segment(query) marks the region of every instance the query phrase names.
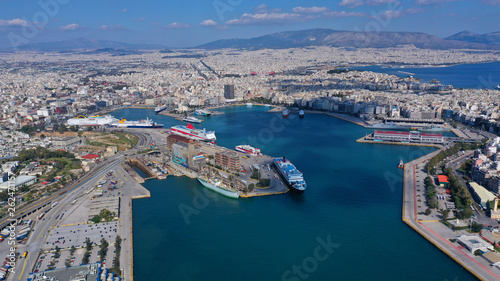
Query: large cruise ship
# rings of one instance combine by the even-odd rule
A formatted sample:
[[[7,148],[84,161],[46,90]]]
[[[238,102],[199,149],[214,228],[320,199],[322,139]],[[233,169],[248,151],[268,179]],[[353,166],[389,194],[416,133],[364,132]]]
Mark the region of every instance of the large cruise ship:
[[[67,125],[72,126],[105,126],[109,125],[113,122],[115,122],[119,120],[110,115],[99,116],[99,115],[88,117],[81,115],[79,117],[73,118],[67,120]]]
[[[205,187],[209,189],[227,197],[236,199],[239,198],[239,191],[233,190],[230,189],[223,185],[221,181],[217,179],[211,179],[204,177],[201,176],[197,177],[198,181]]]
[[[116,122],[111,123],[110,125],[111,127],[124,128],[163,128],[163,124],[158,124],[152,121],[152,120],[148,118],[144,120],[134,121],[127,121],[126,119],[122,119]]]
[[[285,181],[292,189],[301,193],[305,191],[306,187],[306,183],[303,178],[303,174],[288,160],[284,157],[282,158],[276,158],[272,161],[280,175]]]
[[[260,149],[252,147],[253,146],[247,145],[239,145],[235,147],[236,150],[240,152],[247,153],[251,155],[260,155],[261,153]]]
[[[171,127],[171,133],[186,137],[192,139],[197,140],[214,142],[216,139],[215,132],[213,131],[208,131],[205,129],[195,129],[190,122],[186,126],[180,125],[175,126]]]

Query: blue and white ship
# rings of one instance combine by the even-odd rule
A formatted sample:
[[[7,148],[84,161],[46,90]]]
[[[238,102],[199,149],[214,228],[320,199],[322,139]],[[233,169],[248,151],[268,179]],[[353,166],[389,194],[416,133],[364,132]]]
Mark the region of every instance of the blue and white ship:
[[[296,191],[301,193],[305,191],[306,187],[306,183],[303,178],[303,174],[288,160],[285,157],[281,158],[276,158],[272,161],[280,175],[288,185],[291,188]]]

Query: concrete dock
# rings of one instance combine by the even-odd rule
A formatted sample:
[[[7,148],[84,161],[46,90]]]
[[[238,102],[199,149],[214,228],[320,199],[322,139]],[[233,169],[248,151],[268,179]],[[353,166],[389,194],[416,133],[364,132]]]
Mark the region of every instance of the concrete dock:
[[[429,160],[442,150],[438,150],[425,156],[405,164],[403,184],[403,194],[402,217],[403,222],[405,223],[430,242],[462,266],[480,280],[500,280],[500,270],[490,266],[488,262],[481,257],[476,257],[465,248],[456,243],[452,243],[449,239],[456,238],[457,234],[436,219],[431,219],[427,220],[419,219],[417,209],[417,182],[422,182],[426,175],[419,169]]]

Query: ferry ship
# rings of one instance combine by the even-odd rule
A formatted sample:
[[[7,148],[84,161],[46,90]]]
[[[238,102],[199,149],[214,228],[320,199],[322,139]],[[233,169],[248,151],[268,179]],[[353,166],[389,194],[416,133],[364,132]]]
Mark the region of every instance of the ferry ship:
[[[110,115],[99,116],[99,115],[88,117],[81,115],[79,117],[73,118],[67,120],[67,125],[72,126],[105,126],[109,125],[113,122],[116,122],[118,119]]]
[[[274,158],[273,163],[280,175],[291,188],[296,191],[300,193],[304,192],[306,188],[306,183],[303,178],[303,174],[288,160],[284,157],[282,158]]]
[[[389,123],[383,122],[375,124],[374,124],[370,126],[365,126],[365,128],[372,129],[379,129],[390,130],[394,130],[409,129],[409,127],[404,127],[392,122]]]
[[[187,116],[183,118],[182,121],[193,123],[200,123],[203,121],[195,117],[191,116]]]
[[[144,120],[134,121],[129,121],[125,119],[122,119],[109,125],[112,127],[123,128],[163,128],[163,124],[159,124],[152,121],[152,120],[148,118]]]
[[[288,108],[287,108],[283,110],[282,113],[283,117],[285,117],[285,118],[289,116],[290,112]]]
[[[304,118],[305,115],[304,110],[300,110],[299,113],[299,118]]]
[[[155,112],[158,113],[163,111],[167,109],[167,106],[156,106],[155,108]]]
[[[260,155],[261,153],[260,149],[252,147],[253,146],[247,145],[239,145],[235,147],[236,150],[240,152],[247,153],[251,155],[257,156],[255,155]]]
[[[201,109],[199,109],[195,111],[196,116],[197,115],[204,116],[209,116],[213,113],[207,110]]]
[[[215,142],[216,140],[215,132],[213,131],[208,131],[205,129],[195,129],[190,122],[185,126],[181,125],[173,126],[170,131],[171,133],[186,137],[191,139],[204,141]]]
[[[230,198],[238,199],[239,197],[239,191],[229,189],[224,185],[223,185],[221,181],[217,179],[210,179],[205,177],[200,176],[196,178],[199,180],[198,181],[205,187],[220,194]]]

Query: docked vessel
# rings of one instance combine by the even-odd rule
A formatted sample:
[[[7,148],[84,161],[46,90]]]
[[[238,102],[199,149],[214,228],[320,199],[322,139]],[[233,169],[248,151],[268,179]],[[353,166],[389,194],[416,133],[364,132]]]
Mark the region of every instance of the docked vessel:
[[[81,115],[79,117],[73,118],[67,120],[67,125],[72,126],[106,126],[111,124],[112,123],[117,121],[118,119],[110,115],[99,116],[99,115],[88,117]]]
[[[304,118],[305,115],[304,110],[300,110],[299,113],[299,118]]]
[[[427,132],[444,132],[451,131],[451,127],[449,126],[440,126],[433,125],[422,128],[417,129],[420,131]]]
[[[288,160],[285,157],[281,158],[274,158],[273,163],[280,175],[285,181],[289,187],[296,191],[301,193],[305,191],[306,187],[306,183],[303,178],[303,174]]]
[[[383,122],[375,124],[374,124],[370,126],[365,126],[365,128],[372,129],[377,129],[390,130],[394,130],[409,129],[409,127],[404,127],[392,122],[389,123]]]
[[[398,169],[399,168],[403,169],[404,167],[404,163],[402,159],[401,159],[398,165]]]
[[[148,118],[143,120],[135,121],[129,121],[125,119],[122,119],[117,122],[114,122],[110,124],[111,127],[122,128],[163,128],[163,124],[159,124],[152,121],[152,120]]]
[[[497,85],[495,88],[495,89],[500,90],[500,85]]]
[[[253,106],[253,104],[251,103],[246,103],[246,106]]]
[[[183,118],[182,121],[193,123],[200,123],[203,121],[195,117],[191,116],[187,116]]]
[[[220,180],[216,179],[210,179],[202,176],[198,176],[200,177],[197,177],[198,181],[205,187],[220,194],[230,198],[238,199],[239,197],[239,191],[233,190],[230,189],[223,184]]]
[[[282,112],[283,117],[285,117],[285,118],[289,116],[290,112],[288,108],[285,108]]]
[[[204,141],[208,141],[212,142],[216,141],[215,131],[208,131],[205,129],[195,129],[190,122],[185,126],[181,125],[173,126],[170,131],[171,133],[186,137],[191,139]]]
[[[168,106],[156,106],[155,108],[155,112],[158,113],[163,111],[168,108],[166,107]]]
[[[195,111],[196,116],[197,115],[204,116],[209,116],[213,113],[209,111],[204,109],[199,109]]]
[[[260,149],[252,147],[253,146],[247,145],[239,145],[235,147],[236,150],[240,152],[246,153],[252,155],[260,155],[261,153]]]

